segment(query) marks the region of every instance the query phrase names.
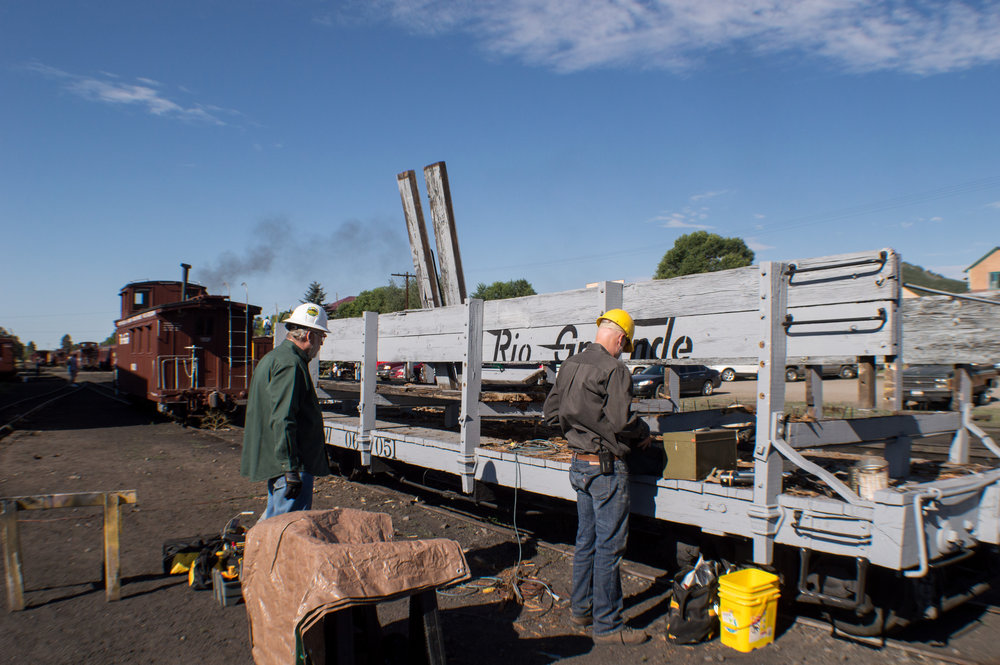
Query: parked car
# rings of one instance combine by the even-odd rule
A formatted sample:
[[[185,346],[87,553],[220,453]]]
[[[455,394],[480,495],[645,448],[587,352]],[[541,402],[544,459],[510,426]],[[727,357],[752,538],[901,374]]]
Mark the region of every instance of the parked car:
[[[705,395],[710,395],[721,385],[720,372],[703,365],[677,365],[672,367],[679,375],[681,394],[690,393]],[[664,380],[666,365],[655,365],[646,368],[641,372],[632,375],[632,386],[634,395],[640,397],[666,398],[669,394],[664,384]]]
[[[412,366],[412,373],[409,377],[407,374],[407,363],[403,362],[392,362],[384,361],[377,364],[377,376],[378,380],[408,382],[419,382],[424,365],[423,363],[414,363]]]
[[[711,368],[719,372],[722,381],[730,382],[740,378],[757,378],[758,364],[749,364],[747,365],[719,365],[711,366]]]
[[[824,378],[833,378],[852,379],[858,377],[858,366],[854,363],[849,364],[829,364],[821,365],[821,376]],[[786,367],[786,381],[797,381],[805,378],[807,370],[807,366],[790,366]]]
[[[945,410],[951,409],[954,386],[954,368],[948,365],[919,365],[905,368],[903,372],[902,382],[904,403],[930,408],[939,408]],[[979,405],[989,403],[989,390],[997,385],[997,370],[987,365],[973,366],[972,377],[973,403]]]

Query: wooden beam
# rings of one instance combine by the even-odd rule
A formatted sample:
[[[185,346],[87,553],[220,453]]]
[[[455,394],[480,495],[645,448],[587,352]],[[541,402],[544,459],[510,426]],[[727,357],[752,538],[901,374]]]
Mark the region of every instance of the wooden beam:
[[[409,170],[397,175],[397,181],[405,217],[414,268],[416,273],[422,308],[437,307],[441,305],[438,283],[419,196],[416,178],[414,171]]]
[[[121,508],[120,497],[114,493],[106,493],[104,497],[104,518],[103,527],[104,557],[104,573],[106,597],[106,601],[116,601],[121,599],[120,566],[120,548]]]
[[[774,441],[785,435],[777,430],[785,400],[785,369],[787,346],[786,330],[783,326],[787,309],[788,286],[785,264],[774,262],[762,262],[759,267],[758,313],[759,321],[757,329],[760,370],[758,374],[754,466],[753,507],[747,512],[752,524],[753,538],[753,558],[756,563],[771,564],[774,552],[774,541],[780,515],[777,496],[782,492],[782,456],[774,446]]]
[[[823,416],[823,388],[821,366],[813,365],[806,366],[805,387],[805,393],[807,408],[806,412],[808,416],[817,420],[822,420]]]
[[[24,609],[25,605],[24,598],[23,577],[17,516],[18,509],[15,500],[6,499],[2,500],[2,513],[0,513],[0,526],[2,526],[3,550],[6,575],[6,585],[8,606],[11,611],[19,611]]]
[[[447,173],[444,161],[424,167],[424,172],[434,229],[440,267],[441,286],[441,299],[443,305],[460,305],[466,301],[466,289]]]
[[[875,356],[858,356],[858,403],[860,408],[867,409],[874,409],[876,402],[876,381]]]

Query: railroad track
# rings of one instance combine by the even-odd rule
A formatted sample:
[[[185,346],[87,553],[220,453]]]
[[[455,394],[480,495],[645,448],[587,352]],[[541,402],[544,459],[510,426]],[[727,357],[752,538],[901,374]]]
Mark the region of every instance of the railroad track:
[[[81,390],[89,390],[110,399],[125,403],[122,399],[114,395],[112,391],[105,386],[87,381],[82,381],[74,385],[64,383],[52,389],[46,389],[29,396],[9,402],[0,405],[0,438],[15,430],[16,423],[55,403],[71,395],[77,394]]]

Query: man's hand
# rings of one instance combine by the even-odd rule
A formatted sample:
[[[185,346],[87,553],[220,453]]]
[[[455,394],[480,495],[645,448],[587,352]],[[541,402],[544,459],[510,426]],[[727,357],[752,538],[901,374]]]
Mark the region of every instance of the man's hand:
[[[284,473],[285,484],[284,499],[294,499],[298,497],[302,489],[302,480],[299,472],[295,471]]]

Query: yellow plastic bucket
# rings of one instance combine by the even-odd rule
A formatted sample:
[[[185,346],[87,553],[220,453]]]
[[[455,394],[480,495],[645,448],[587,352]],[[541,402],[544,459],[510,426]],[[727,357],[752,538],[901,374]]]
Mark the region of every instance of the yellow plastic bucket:
[[[752,567],[719,577],[719,601],[720,639],[723,644],[742,652],[747,652],[773,642],[775,631],[777,603],[780,594],[779,579],[776,575]]]

